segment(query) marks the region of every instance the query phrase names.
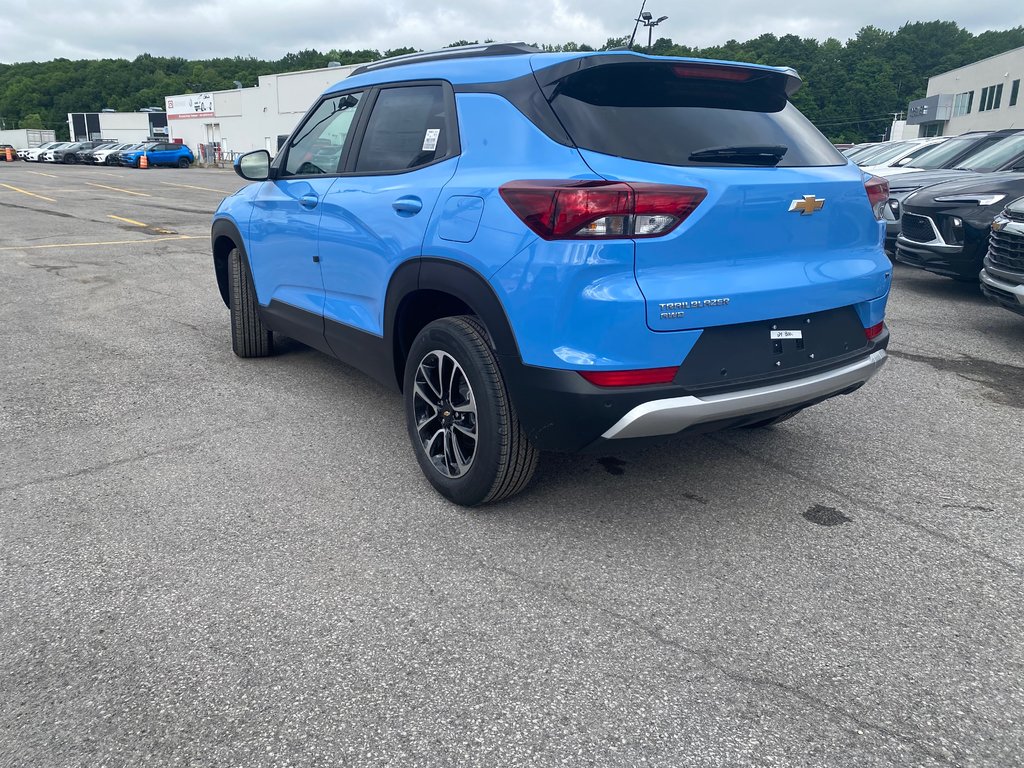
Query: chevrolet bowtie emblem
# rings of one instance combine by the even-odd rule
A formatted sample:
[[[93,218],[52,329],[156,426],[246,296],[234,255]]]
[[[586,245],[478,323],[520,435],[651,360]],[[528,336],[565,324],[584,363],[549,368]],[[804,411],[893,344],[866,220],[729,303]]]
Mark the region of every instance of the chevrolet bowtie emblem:
[[[991,227],[994,231],[998,232],[1005,228],[1007,222],[1005,220],[995,219],[992,224]]]
[[[799,211],[803,215],[810,215],[823,208],[826,200],[817,198],[813,195],[806,195],[801,199],[791,201],[789,212]]]

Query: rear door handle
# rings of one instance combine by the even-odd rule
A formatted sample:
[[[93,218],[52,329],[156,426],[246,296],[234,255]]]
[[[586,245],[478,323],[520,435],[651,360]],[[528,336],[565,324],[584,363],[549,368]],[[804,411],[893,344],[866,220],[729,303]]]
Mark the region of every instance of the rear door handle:
[[[304,208],[311,209],[315,208],[319,202],[319,198],[313,194],[306,194],[300,197],[299,202]]]
[[[406,196],[397,199],[392,203],[392,207],[400,214],[414,215],[422,209],[422,202],[418,197],[412,196]]]

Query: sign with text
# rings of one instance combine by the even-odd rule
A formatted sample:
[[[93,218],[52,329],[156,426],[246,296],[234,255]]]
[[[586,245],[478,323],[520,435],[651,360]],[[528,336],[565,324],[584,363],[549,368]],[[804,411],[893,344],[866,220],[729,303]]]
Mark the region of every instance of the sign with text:
[[[215,116],[213,97],[212,93],[197,93],[174,96],[165,98],[165,110],[168,118],[179,119],[210,117]]]

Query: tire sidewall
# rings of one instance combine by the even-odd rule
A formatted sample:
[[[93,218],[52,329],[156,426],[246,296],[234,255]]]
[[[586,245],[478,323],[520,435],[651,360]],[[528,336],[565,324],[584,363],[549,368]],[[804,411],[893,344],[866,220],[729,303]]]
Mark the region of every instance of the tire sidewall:
[[[493,390],[503,386],[500,377],[496,381],[487,373],[476,349],[458,329],[457,321],[442,320],[432,323],[423,329],[412,344],[405,369],[403,393],[408,433],[418,462],[426,478],[442,495],[459,504],[470,506],[478,504],[485,500],[493,487],[499,471],[501,456],[501,432],[509,428],[504,420]],[[416,373],[424,356],[433,350],[442,350],[453,356],[462,368],[473,391],[477,406],[477,446],[472,465],[464,476],[450,479],[439,472],[427,456],[415,425],[413,389]],[[496,372],[498,361],[493,360]]]

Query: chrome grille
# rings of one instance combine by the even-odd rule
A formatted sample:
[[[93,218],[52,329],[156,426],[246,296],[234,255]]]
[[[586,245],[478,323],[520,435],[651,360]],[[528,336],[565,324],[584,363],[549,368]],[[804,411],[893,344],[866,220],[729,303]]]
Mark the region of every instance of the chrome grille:
[[[993,230],[990,235],[988,257],[994,265],[1017,271],[1024,271],[1024,235],[1014,232]]]

